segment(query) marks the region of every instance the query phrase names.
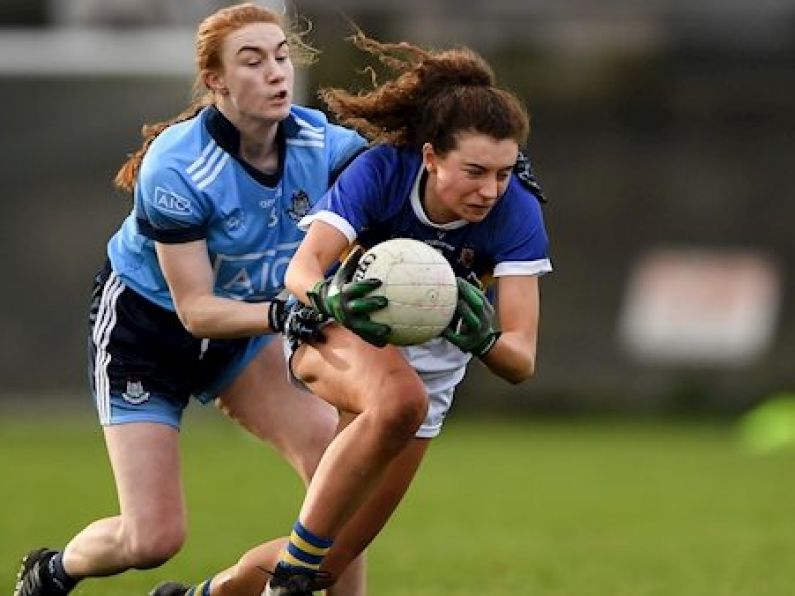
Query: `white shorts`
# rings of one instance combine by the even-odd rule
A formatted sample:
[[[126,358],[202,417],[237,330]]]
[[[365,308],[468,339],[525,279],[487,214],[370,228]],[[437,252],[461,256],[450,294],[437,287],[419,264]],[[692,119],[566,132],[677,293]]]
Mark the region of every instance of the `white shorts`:
[[[399,348],[422,380],[429,397],[428,411],[425,419],[415,435],[418,438],[433,438],[440,434],[445,419],[453,403],[455,389],[464,376],[470,356],[463,353],[444,339],[438,338],[421,345]],[[302,389],[308,390],[306,386],[292,374],[290,364],[293,350],[286,339],[283,343],[289,378],[293,384]]]

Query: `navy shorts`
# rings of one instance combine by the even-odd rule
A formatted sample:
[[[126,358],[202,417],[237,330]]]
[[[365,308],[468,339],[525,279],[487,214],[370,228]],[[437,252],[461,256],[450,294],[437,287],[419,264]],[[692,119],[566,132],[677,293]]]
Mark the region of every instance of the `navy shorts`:
[[[135,422],[157,422],[179,428],[182,413],[192,395],[204,403],[210,401],[228,386],[243,369],[274,336],[269,334],[250,338],[211,340],[194,338],[184,327],[176,314],[153,303],[126,286],[107,263],[105,268],[96,275],[90,309],[89,360],[90,381],[101,423],[107,425]]]

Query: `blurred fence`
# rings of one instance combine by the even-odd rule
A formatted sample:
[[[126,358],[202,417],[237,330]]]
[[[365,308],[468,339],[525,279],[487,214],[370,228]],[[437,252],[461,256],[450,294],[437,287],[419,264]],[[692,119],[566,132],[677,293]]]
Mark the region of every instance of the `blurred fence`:
[[[479,39],[444,39],[442,24],[426,27],[413,39],[407,22],[378,19],[373,13],[354,13],[349,14],[367,31],[387,39],[405,37],[432,44],[470,43],[491,59],[502,81],[526,98],[534,119],[530,152],[551,202],[545,210],[556,271],[542,281],[542,320],[537,377],[526,385],[511,388],[474,365],[460,395],[459,407],[521,407],[550,410],[739,411],[771,392],[795,386],[795,314],[791,273],[795,268],[795,204],[790,184],[795,141],[795,42],[778,36],[775,43],[740,43],[729,35],[693,35],[686,22],[677,24],[678,38],[636,35],[649,43],[585,45],[575,51],[559,51],[561,44],[539,45],[533,36]],[[84,391],[86,310],[92,274],[102,264],[104,243],[130,208],[128,199],[112,191],[110,180],[127,152],[137,148],[141,123],[167,118],[180,111],[188,99],[191,76],[101,75],[67,73],[34,76],[0,75],[2,149],[0,171],[6,215],[0,223],[6,269],[0,301],[0,395]],[[781,303],[772,340],[758,358],[736,367],[661,365],[635,360],[621,344],[618,330],[628,277],[637,261],[651,249],[670,247],[750,249],[769,256],[781,280]],[[362,79],[353,73],[359,65],[350,48],[341,42],[345,24],[330,12],[309,13],[317,27],[315,38],[326,54],[308,74],[308,88]]]

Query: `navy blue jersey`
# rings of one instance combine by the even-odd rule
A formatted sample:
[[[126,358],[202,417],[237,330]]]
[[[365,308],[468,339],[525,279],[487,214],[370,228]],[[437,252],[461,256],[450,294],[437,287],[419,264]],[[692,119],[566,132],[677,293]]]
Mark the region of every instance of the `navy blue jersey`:
[[[420,185],[424,171],[420,154],[412,149],[380,145],[363,152],[354,160],[301,225],[306,226],[316,218],[333,225],[352,242],[356,241],[367,248],[391,238],[406,237],[424,241],[439,250],[451,264],[457,276],[473,281],[509,275],[540,275],[551,271],[547,238],[539,202],[533,193],[513,174],[504,194],[482,222],[475,223],[459,220],[439,225],[429,220],[423,209],[420,197]]]
[[[214,107],[210,105],[193,118],[169,127],[154,140],[144,158],[135,189],[133,210],[109,242],[108,253],[113,269],[126,285],[156,304],[173,312],[174,306],[154,249],[154,242],[179,243],[202,239],[206,240],[215,278],[214,292],[221,297],[250,301],[268,301],[282,291],[285,269],[304,234],[296,225],[322,197],[340,169],[366,145],[364,139],[354,131],[329,123],[322,112],[293,105],[290,114],[280,125],[277,137],[280,155],[278,172],[269,176],[253,168],[239,157],[239,131]]]

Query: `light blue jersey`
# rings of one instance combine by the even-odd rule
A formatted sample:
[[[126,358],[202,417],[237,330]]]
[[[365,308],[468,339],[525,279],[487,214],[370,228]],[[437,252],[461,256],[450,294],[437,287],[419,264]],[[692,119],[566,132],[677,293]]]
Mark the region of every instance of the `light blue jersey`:
[[[294,105],[287,119],[280,124],[277,137],[280,153],[280,170],[272,175],[266,175],[247,164],[238,156],[239,132],[215,107],[209,106],[192,119],[169,127],[154,140],[144,158],[135,189],[133,210],[107,245],[113,270],[125,285],[161,307],[174,311],[174,306],[154,249],[154,242],[179,243],[205,238],[214,272],[216,296],[248,301],[268,301],[282,291],[286,267],[304,235],[296,224],[321,198],[338,173],[365,145],[365,140],[354,131],[329,123],[322,112]]]

